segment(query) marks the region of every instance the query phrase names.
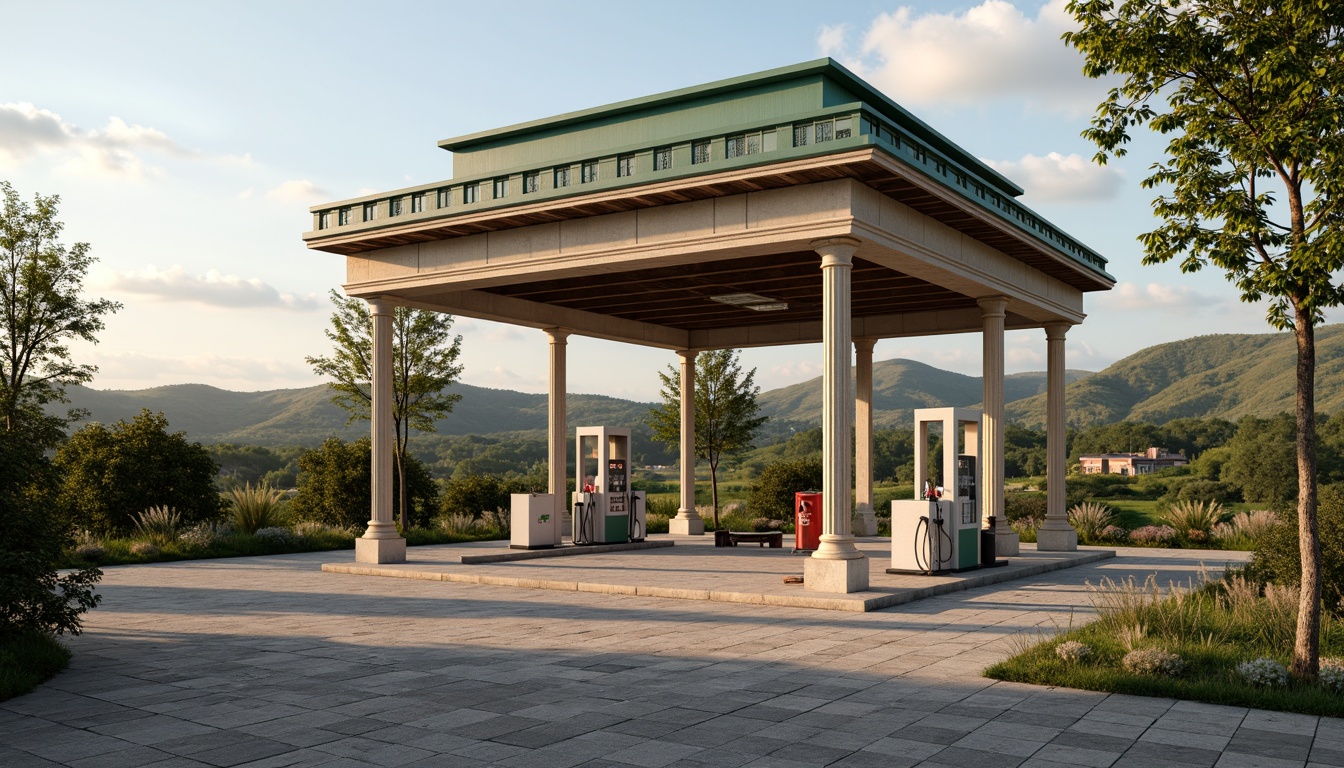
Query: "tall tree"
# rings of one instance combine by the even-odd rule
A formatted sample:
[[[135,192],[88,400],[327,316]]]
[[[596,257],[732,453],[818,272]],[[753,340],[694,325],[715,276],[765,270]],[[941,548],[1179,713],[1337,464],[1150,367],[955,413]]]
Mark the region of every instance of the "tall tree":
[[[754,382],[755,368],[744,374],[738,361],[738,350],[725,349],[699,353],[695,367],[695,457],[709,462],[715,528],[719,523],[719,502],[717,490],[717,472],[722,462],[734,463],[750,448],[756,432],[767,419],[757,416],[759,388]],[[655,440],[673,447],[680,444],[680,372],[670,365],[666,372],[660,372],[662,404],[650,410],[648,421]]]
[[[456,362],[460,354],[461,336],[450,334],[454,320],[451,315],[396,306],[393,319],[393,419],[395,439],[394,454],[399,483],[398,504],[400,523],[404,531],[408,526],[407,467],[407,447],[411,430],[435,432],[435,421],[451,412],[462,395],[443,391],[459,380],[463,367]],[[333,290],[330,296],[336,308],[326,335],[336,345],[332,356],[305,358],[317,373],[336,379],[330,386],[336,392],[331,401],[349,412],[350,420],[371,418],[372,340],[372,320],[367,304],[362,299],[346,297]]]
[[[53,443],[68,420],[46,416],[41,407],[54,402],[65,402],[64,386],[90,381],[97,369],[92,365],[73,363],[67,344],[74,339],[96,343],[96,333],[104,329],[103,316],[121,309],[121,304],[104,299],[88,301],[81,297],[82,283],[94,260],[86,243],[77,243],[68,248],[59,240],[64,225],[57,219],[59,196],[35,196],[31,205],[23,201],[8,182],[0,181],[3,207],[0,211],[0,413],[7,432],[24,428],[44,444]]]
[[[1247,302],[1269,299],[1268,323],[1294,333],[1297,348],[1295,413],[1298,514],[1302,576],[1300,605],[1292,669],[1299,679],[1315,679],[1319,663],[1321,549],[1318,536],[1314,408],[1315,326],[1323,320],[1323,309],[1344,302],[1344,288],[1334,278],[1344,264],[1341,194],[1344,190],[1344,3],[1311,0],[1072,0],[1067,7],[1080,26],[1063,39],[1086,56],[1085,75],[1120,77],[1083,135],[1098,145],[1097,163],[1123,154],[1132,129],[1145,124],[1169,138],[1163,159],[1154,164],[1142,186],[1160,190],[1152,206],[1161,224],[1141,237],[1147,265],[1179,259],[1183,272],[1194,272],[1210,264],[1224,270]]]

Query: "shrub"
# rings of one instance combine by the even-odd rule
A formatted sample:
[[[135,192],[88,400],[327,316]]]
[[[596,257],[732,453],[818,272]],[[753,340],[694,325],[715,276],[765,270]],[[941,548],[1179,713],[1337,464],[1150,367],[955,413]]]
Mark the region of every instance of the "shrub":
[[[60,477],[59,506],[75,524],[88,527],[102,534],[128,535],[134,530],[137,515],[152,505],[172,507],[186,523],[212,519],[223,505],[215,486],[217,467],[201,444],[189,442],[183,432],[169,433],[166,417],[144,410],[130,422],[120,421],[110,427],[94,422],[73,433],[57,452],[53,463]]]
[[[282,523],[281,493],[264,485],[254,487],[249,483],[242,488],[231,488],[228,493],[232,505],[231,518],[234,528],[240,532],[250,534],[255,533],[260,529],[276,527]]]
[[[512,490],[509,483],[499,476],[490,474],[470,474],[460,477],[456,476],[446,483],[441,499],[441,511],[447,514],[462,513],[474,517],[484,512],[493,512],[500,509],[509,509],[511,505],[510,497]]]
[[[1181,485],[1176,495],[1177,501],[1194,502],[1202,502],[1208,504],[1218,504],[1227,503],[1235,493],[1235,489],[1224,483],[1211,480],[1193,479]]]
[[[1113,543],[1124,542],[1129,536],[1129,532],[1123,528],[1116,525],[1108,525],[1102,529],[1098,535],[1098,539],[1105,542]]]
[[[143,557],[156,557],[160,552],[160,548],[152,542],[146,541],[137,541],[132,543],[129,549],[130,553],[136,556]]]
[[[1288,672],[1283,665],[1268,657],[1264,657],[1249,661],[1243,662],[1237,666],[1237,674],[1249,683],[1260,686],[1275,687],[1286,685],[1288,681]]]
[[[1147,648],[1130,651],[1122,658],[1122,667],[1129,672],[1136,674],[1171,676],[1179,675],[1184,669],[1186,663],[1179,655],[1156,648]]]
[[[180,515],[169,506],[156,506],[148,509],[138,514],[135,520],[135,529],[145,540],[161,547],[177,540],[180,523]]]
[[[1037,541],[1037,530],[1041,522],[1036,517],[1026,517],[1019,519],[1010,521],[1009,525],[1012,530],[1018,533],[1020,541],[1029,543]]]
[[[1319,541],[1322,555],[1321,586],[1323,603],[1329,609],[1337,611],[1344,596],[1344,486],[1333,484],[1321,486],[1318,511]],[[1271,582],[1296,585],[1300,583],[1300,564],[1297,521],[1295,515],[1279,521],[1260,537],[1256,544],[1252,560],[1247,569],[1247,577],[1262,583]]]
[[[670,519],[678,514],[679,508],[679,501],[672,498],[646,498],[646,514],[649,519],[658,516]]]
[[[300,471],[297,494],[290,503],[290,510],[296,520],[320,522],[339,527],[353,527],[363,531],[370,519],[371,501],[371,451],[369,438],[348,442],[335,437],[327,439],[319,448],[307,451],[299,458]],[[407,480],[410,522],[429,520],[437,509],[438,489],[423,464],[408,454],[405,469]],[[394,470],[392,477],[394,508],[399,497],[400,478]]]
[[[187,528],[179,534],[178,539],[180,543],[189,547],[208,548],[224,535],[220,526],[210,523],[199,523]]]
[[[101,597],[93,591],[102,574],[97,568],[86,568],[63,573],[58,570],[64,551],[75,544],[70,526],[51,513],[55,501],[56,483],[51,464],[44,455],[44,443],[25,432],[22,425],[10,430],[0,430],[0,538],[0,649],[23,635],[79,634],[83,613],[99,604]]]
[[[1253,546],[1271,530],[1278,521],[1276,513],[1271,510],[1257,510],[1248,512],[1240,512],[1234,515],[1229,522],[1216,524],[1213,528],[1212,533],[1213,538],[1229,548],[1248,548]]]
[[[1166,546],[1176,540],[1176,530],[1168,526],[1154,526],[1150,525],[1141,527],[1130,532],[1129,537],[1130,542],[1140,545],[1155,546]]]
[[[1071,663],[1078,663],[1091,655],[1091,649],[1086,645],[1077,641],[1070,640],[1060,643],[1055,650],[1057,656],[1066,662]]]
[[[1028,518],[1033,518],[1037,520],[1044,520],[1048,511],[1047,504],[1048,495],[1044,493],[1011,493],[1005,494],[1004,505],[1004,515],[1010,525],[1014,522]]]
[[[75,556],[80,560],[90,563],[97,564],[102,561],[106,553],[103,547],[97,544],[80,544],[74,550]]]
[[[1319,679],[1322,686],[1334,693],[1344,693],[1344,659],[1334,658],[1320,658]]]
[[[262,540],[272,543],[286,543],[292,540],[293,535],[289,528],[274,526],[272,527],[264,527],[256,530],[253,535]]]
[[[753,515],[778,520],[792,520],[794,513],[794,493],[803,491],[820,490],[822,482],[822,463],[816,459],[796,459],[776,462],[764,468],[757,483],[752,486],[748,496],[747,505]]]
[[[1204,542],[1209,540],[1214,526],[1219,523],[1224,515],[1224,510],[1219,502],[1187,501],[1180,501],[1170,504],[1160,521],[1174,530],[1177,538],[1184,542]]]
[[[1092,502],[1088,502],[1069,508],[1068,515],[1069,522],[1075,529],[1080,539],[1090,542],[1100,540],[1102,531],[1112,524],[1114,514],[1110,507],[1103,504]]]

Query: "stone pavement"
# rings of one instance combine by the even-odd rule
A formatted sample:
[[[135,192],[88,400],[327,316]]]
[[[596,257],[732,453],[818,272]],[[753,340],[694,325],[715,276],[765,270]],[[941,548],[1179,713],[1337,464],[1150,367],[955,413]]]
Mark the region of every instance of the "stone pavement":
[[[1027,766],[1344,766],[1344,720],[1002,683],[979,677],[984,666],[1011,653],[1021,634],[1066,627],[1090,616],[1085,582],[1131,575],[1183,580],[1198,572],[1201,555],[1215,567],[1234,553],[1122,550],[1114,559],[867,613],[354,576],[320,572],[332,553],[107,568],[104,605],[89,615],[86,634],[70,641],[76,655],[71,669],[28,695],[0,703],[0,767],[51,766],[463,766],[657,768],[661,766]]]

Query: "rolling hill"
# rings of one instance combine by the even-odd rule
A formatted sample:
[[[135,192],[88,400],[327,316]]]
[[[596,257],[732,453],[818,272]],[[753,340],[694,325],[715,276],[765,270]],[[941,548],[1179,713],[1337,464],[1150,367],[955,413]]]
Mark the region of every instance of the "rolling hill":
[[[1067,371],[1067,416],[1071,426],[1082,427],[1130,419],[1162,423],[1176,418],[1217,416],[1234,420],[1246,415],[1266,416],[1293,410],[1295,345],[1290,333],[1201,336],[1146,348],[1098,372]],[[330,403],[326,386],[256,392],[233,392],[195,383],[134,391],[113,391],[74,386],[68,390],[73,406],[90,410],[90,420],[109,422],[131,418],[143,408],[164,412],[173,427],[202,442],[237,442],[264,445],[315,445],[332,434],[349,440],[367,434],[367,422],[346,423],[346,413]],[[981,400],[981,378],[942,370],[916,361],[897,359],[874,363],[874,420],[877,427],[909,426],[913,408],[945,406],[977,406]],[[464,396],[452,414],[437,425],[444,435],[545,434],[547,410],[546,395],[457,384],[453,389]],[[761,412],[770,418],[763,436],[766,441],[820,424],[822,381],[818,379],[760,393]],[[1344,325],[1327,325],[1317,329],[1317,408],[1328,414],[1344,409]],[[570,424],[630,425],[647,438],[643,418],[652,404],[597,395],[569,394],[568,403]],[[1005,380],[1006,415],[1010,421],[1037,428],[1044,427],[1045,373],[1030,372],[1010,375]]]

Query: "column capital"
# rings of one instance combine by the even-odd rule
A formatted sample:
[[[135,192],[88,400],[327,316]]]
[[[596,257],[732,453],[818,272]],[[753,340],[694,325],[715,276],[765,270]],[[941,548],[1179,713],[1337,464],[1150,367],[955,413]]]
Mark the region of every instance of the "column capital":
[[[680,350],[675,350],[675,353],[684,360],[689,361],[694,359],[698,354],[700,350],[694,349],[682,349]]]
[[[544,329],[551,344],[566,344],[568,336],[572,333],[570,330],[558,327],[552,327]]]
[[[1006,311],[1009,301],[1008,297],[1000,296],[992,296],[977,299],[977,303],[980,307],[982,311],[982,318],[995,317],[1002,317],[1006,316]]]
[[[391,300],[385,297],[371,297],[364,300],[369,304],[371,315],[389,315],[393,314],[395,307]]]
[[[812,241],[810,245],[822,258],[821,268],[843,266],[852,266],[852,257],[861,242],[858,238],[843,236]]]
[[[1074,324],[1066,321],[1055,321],[1046,323],[1042,326],[1046,333],[1047,340],[1053,341],[1058,340],[1063,340],[1069,330]]]
[[[859,337],[855,337],[853,342],[856,352],[872,354],[877,339],[873,338]]]

